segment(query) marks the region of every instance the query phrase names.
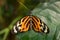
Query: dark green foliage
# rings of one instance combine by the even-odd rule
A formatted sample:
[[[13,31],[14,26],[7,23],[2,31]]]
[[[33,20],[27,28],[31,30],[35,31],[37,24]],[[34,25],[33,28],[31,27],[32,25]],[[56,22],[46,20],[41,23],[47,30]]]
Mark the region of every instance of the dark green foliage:
[[[60,40],[60,0],[6,0],[4,1],[2,0],[2,3],[0,2],[0,40]],[[30,30],[31,31],[25,32],[25,33],[12,34],[10,31],[12,30],[13,26],[16,22],[25,16],[27,15],[30,15],[30,11],[32,15],[39,17],[41,20],[44,21],[47,25],[49,27],[49,30],[50,30],[49,34],[41,34],[41,33],[34,32],[33,30]],[[2,4],[3,3],[3,4]]]

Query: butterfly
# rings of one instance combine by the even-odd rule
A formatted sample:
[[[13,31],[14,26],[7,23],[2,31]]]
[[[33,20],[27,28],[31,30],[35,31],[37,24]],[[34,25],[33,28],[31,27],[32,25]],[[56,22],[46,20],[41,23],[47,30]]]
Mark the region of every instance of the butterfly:
[[[33,30],[36,32],[43,33],[47,33],[45,34],[49,33],[49,29],[47,25],[39,18],[36,16],[31,16],[33,15],[29,16],[26,16],[21,19],[22,20],[17,21],[13,28],[15,34],[16,33],[19,31],[20,32],[27,32],[27,31],[32,29]]]

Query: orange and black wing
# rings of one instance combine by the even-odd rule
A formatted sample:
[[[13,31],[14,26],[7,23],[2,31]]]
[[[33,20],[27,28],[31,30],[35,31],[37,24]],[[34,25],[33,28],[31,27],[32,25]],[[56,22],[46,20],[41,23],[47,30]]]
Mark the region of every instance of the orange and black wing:
[[[13,29],[15,34],[16,33],[19,31],[20,32],[25,32],[29,30],[30,23],[30,19],[32,19],[28,16],[26,16],[21,19],[22,20],[16,21],[18,22],[14,25]]]
[[[19,27],[20,31],[21,32],[25,32],[29,30],[30,22],[30,17],[28,16],[24,16],[26,17],[22,18],[20,24],[22,26]]]
[[[32,29],[37,32],[41,32],[48,33],[49,31],[49,29],[46,24],[42,21],[41,20],[41,19],[35,16],[27,16],[23,17],[20,21],[18,21],[14,27],[14,32],[17,33],[17,31],[21,32],[25,32],[29,30],[30,28],[34,28]]]
[[[32,16],[32,21],[33,27],[32,27],[34,31],[38,32],[49,33],[49,29],[47,25],[39,18],[35,16]]]

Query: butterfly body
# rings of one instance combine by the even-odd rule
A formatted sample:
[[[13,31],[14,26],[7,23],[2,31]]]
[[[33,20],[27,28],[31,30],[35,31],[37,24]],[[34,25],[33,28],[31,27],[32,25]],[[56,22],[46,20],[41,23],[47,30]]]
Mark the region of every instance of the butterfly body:
[[[35,16],[26,16],[22,18],[21,21],[18,21],[15,26],[15,24],[13,29],[16,34],[19,31],[19,32],[26,32],[31,29],[37,32],[43,32],[43,33],[48,33],[49,32],[49,29],[46,24],[41,19]],[[19,30],[17,31],[17,30]]]

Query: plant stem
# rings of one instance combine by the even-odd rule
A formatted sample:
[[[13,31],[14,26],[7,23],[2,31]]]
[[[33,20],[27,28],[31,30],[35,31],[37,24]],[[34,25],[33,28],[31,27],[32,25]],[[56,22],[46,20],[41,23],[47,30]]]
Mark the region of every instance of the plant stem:
[[[21,2],[18,1],[20,5],[21,4],[25,9],[29,10],[29,8]]]
[[[6,39],[9,33],[9,29],[8,28],[5,30],[5,34],[3,40],[7,40]]]
[[[20,16],[18,17],[11,22],[13,23],[10,24],[8,28],[6,28],[1,31],[0,30],[0,35],[4,33],[5,33],[4,36],[3,40],[7,40],[6,39],[10,31],[13,27],[13,25],[23,16]]]

